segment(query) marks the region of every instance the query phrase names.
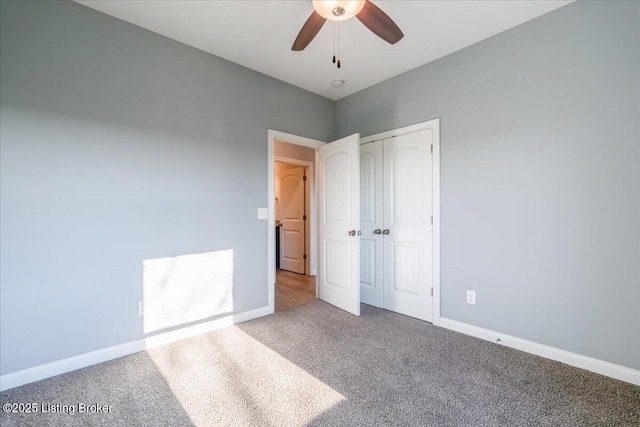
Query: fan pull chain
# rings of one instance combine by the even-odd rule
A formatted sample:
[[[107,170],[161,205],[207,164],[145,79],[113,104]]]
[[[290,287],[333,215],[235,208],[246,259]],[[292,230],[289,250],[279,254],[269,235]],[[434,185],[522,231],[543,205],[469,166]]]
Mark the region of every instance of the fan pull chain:
[[[334,20],[333,25],[333,59],[332,61],[335,65],[336,61],[336,23]]]
[[[339,69],[341,68],[340,53],[340,22],[338,19],[337,23],[337,27],[338,29],[337,34],[338,32],[337,41],[337,53],[338,57],[337,64],[337,68]]]
[[[334,20],[333,25],[333,54],[332,63],[337,65],[337,68],[341,68],[340,53],[340,20]]]

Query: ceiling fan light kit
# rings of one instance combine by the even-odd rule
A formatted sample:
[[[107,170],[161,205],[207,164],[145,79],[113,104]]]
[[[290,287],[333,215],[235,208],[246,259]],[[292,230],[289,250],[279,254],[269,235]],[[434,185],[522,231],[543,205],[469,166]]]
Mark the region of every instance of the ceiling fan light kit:
[[[304,24],[292,46],[292,50],[297,51],[304,50],[317,34],[327,20],[337,21],[340,22],[351,18],[355,16],[360,21],[370,30],[384,40],[391,44],[397,43],[404,35],[400,29],[391,18],[369,0],[332,1],[328,0],[312,0],[314,11]]]
[[[333,1],[319,0],[312,0],[312,4],[315,11],[321,16],[326,19],[333,20],[347,20],[357,15],[364,7],[366,2],[362,0]]]

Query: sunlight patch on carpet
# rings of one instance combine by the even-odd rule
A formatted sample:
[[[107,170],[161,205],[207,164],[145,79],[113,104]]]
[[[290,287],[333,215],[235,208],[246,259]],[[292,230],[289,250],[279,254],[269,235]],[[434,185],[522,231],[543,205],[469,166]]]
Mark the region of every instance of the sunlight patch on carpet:
[[[148,350],[149,355],[166,380],[175,396],[196,426],[215,425],[244,426],[255,425],[306,425],[324,412],[345,400],[344,396],[244,332],[234,326],[170,345]]]

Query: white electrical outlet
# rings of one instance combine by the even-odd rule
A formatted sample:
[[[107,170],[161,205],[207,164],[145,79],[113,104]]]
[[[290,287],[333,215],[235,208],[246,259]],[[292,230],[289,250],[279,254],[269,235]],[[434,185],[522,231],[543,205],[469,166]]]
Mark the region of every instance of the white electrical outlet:
[[[467,295],[466,302],[469,304],[475,305],[476,303],[476,292],[467,290]]]
[[[268,209],[266,208],[258,208],[258,216],[257,214],[258,219],[268,219]]]
[[[144,316],[144,303],[143,301],[139,301],[138,304],[138,312],[140,317]]]

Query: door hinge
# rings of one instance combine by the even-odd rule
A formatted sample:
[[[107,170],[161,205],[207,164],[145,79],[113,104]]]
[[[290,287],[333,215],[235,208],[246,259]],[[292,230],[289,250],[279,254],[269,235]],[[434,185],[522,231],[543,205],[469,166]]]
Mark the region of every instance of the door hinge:
[[[431,144],[430,148],[430,152],[433,153],[433,144]]]
[[[305,215],[307,214],[303,215],[303,220],[305,220],[306,222],[307,218],[307,215]]]
[[[303,181],[307,181],[307,177],[305,174],[303,177]]]
[[[433,297],[433,288],[432,286],[430,291],[431,297]]]
[[[304,260],[308,259],[307,258],[307,254],[304,254],[303,257]]]

